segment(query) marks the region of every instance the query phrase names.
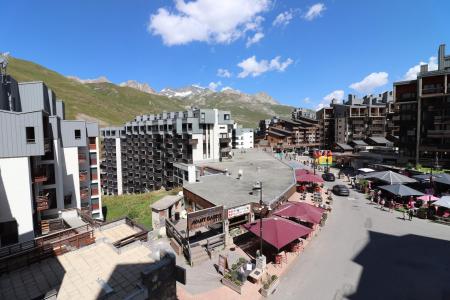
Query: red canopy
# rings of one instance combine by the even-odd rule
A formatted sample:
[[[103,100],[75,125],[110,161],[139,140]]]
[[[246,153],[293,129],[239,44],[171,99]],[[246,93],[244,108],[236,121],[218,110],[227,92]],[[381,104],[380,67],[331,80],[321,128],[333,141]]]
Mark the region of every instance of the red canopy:
[[[290,218],[290,217],[298,219],[302,221],[311,222],[309,223],[319,224],[321,220],[324,209],[305,203],[301,202],[287,202],[279,207],[279,209],[274,212],[274,214],[281,217]]]
[[[307,174],[311,173],[310,172],[310,171],[306,169],[295,169],[295,175],[297,176]]]
[[[262,236],[263,240],[272,245],[276,248],[280,249],[285,246],[291,242],[312,232],[312,229],[284,218],[278,217],[272,217],[268,218],[264,218],[262,221],[263,225],[262,232]],[[261,222],[257,221],[252,223],[243,225],[243,227],[257,236],[261,235],[260,234],[260,223]]]
[[[296,181],[299,182],[304,182],[321,183],[325,181],[320,177],[312,174],[306,173],[308,174],[304,173],[306,174],[300,174],[297,176],[296,177]]]

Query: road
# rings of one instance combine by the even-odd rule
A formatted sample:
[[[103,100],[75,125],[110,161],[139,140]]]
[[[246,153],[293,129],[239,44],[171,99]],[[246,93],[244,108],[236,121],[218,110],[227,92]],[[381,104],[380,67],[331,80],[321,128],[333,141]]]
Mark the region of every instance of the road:
[[[305,299],[309,300],[350,299],[450,299],[450,227],[415,218],[411,221],[404,221],[398,212],[391,213],[381,210],[368,202],[363,195],[352,190],[349,197],[335,197],[333,210],[320,234],[313,240],[286,273],[282,276],[278,290],[270,298],[275,299]],[[327,188],[341,181],[326,184]]]

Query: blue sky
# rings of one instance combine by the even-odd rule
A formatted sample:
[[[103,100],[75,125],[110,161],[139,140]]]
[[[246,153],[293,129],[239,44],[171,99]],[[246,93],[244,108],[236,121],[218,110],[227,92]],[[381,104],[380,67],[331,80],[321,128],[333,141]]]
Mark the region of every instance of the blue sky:
[[[87,0],[69,1],[53,0],[31,1],[15,0],[2,3],[2,18],[0,51],[9,51],[13,56],[33,61],[64,74],[87,78],[105,76],[113,82],[118,83],[131,79],[146,83],[158,90],[167,87],[180,87],[195,83],[206,87],[212,82],[217,84],[217,89],[231,87],[249,93],[265,91],[283,104],[315,108],[321,103],[326,105],[331,95],[340,98],[349,93],[363,94],[391,89],[393,81],[413,76],[419,62],[429,62],[431,57],[436,56],[439,43],[447,43],[450,49],[450,1],[373,0],[295,1],[255,0],[180,0],[176,1],[144,0],[123,1],[113,0]],[[219,68],[231,73],[230,77],[218,77]]]

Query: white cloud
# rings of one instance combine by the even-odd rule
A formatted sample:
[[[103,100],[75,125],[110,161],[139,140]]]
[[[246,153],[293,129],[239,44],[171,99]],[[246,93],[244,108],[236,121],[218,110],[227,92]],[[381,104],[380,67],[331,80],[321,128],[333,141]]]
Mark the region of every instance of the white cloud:
[[[417,77],[417,75],[420,71],[420,66],[428,63],[422,61],[418,64],[410,68],[405,74],[403,78],[403,80],[415,80]],[[428,70],[432,71],[433,70],[437,70],[438,68],[437,57],[432,56],[432,57],[429,58],[428,65]]]
[[[215,91],[216,91],[217,88],[222,85],[221,81],[217,81],[219,82],[210,82],[208,86],[210,90]]]
[[[225,78],[229,78],[233,75],[232,74],[229,70],[220,68],[217,71],[217,76]]]
[[[311,21],[316,18],[320,16],[321,16],[322,12],[327,9],[323,3],[316,3],[310,7],[304,16],[303,16],[305,20]]]
[[[293,61],[290,57],[283,62],[280,62],[280,55],[269,61],[267,60],[256,61],[256,56],[251,57],[246,59],[239,63],[238,66],[243,69],[238,75],[239,78],[244,78],[250,75],[253,77],[255,77],[269,71],[276,71],[283,72],[289,65],[293,63]]]
[[[169,46],[187,44],[194,41],[213,43],[229,43],[243,36],[249,31],[260,31],[261,24],[264,19],[260,14],[268,10],[271,5],[271,0],[229,0],[225,1],[209,0],[197,0],[186,2],[183,0],[175,0],[175,11],[170,11],[166,8],[159,8],[157,12],[151,15],[148,27],[148,31],[154,35],[158,35],[162,37],[164,44]]]
[[[384,72],[374,72],[365,77],[364,79],[358,82],[352,83],[349,87],[361,93],[371,93],[374,89],[382,86],[388,83],[388,73]]]
[[[303,102],[308,104],[309,102],[310,104],[311,100],[309,97],[307,97],[303,99]]]
[[[265,35],[261,32],[256,32],[253,37],[249,37],[247,40],[246,46],[247,48],[254,44],[259,42],[264,36]]]
[[[90,83],[111,83],[111,81],[105,76],[99,76],[98,78],[86,79],[82,79],[76,76],[65,76],[68,78],[76,81],[83,84]]]
[[[332,92],[323,97],[323,100],[317,105],[316,109],[318,110],[324,107],[329,106],[332,100],[337,100],[340,104],[344,98],[344,91],[342,90],[336,90]]]
[[[293,10],[289,10],[281,13],[276,17],[272,24],[274,26],[287,26],[293,18]]]

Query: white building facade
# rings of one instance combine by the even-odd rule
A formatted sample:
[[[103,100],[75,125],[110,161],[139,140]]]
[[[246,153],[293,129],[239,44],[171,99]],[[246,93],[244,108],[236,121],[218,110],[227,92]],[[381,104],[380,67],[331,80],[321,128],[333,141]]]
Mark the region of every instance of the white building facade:
[[[236,149],[249,149],[254,148],[254,129],[250,128],[241,128],[236,126],[233,130],[233,148]]]

